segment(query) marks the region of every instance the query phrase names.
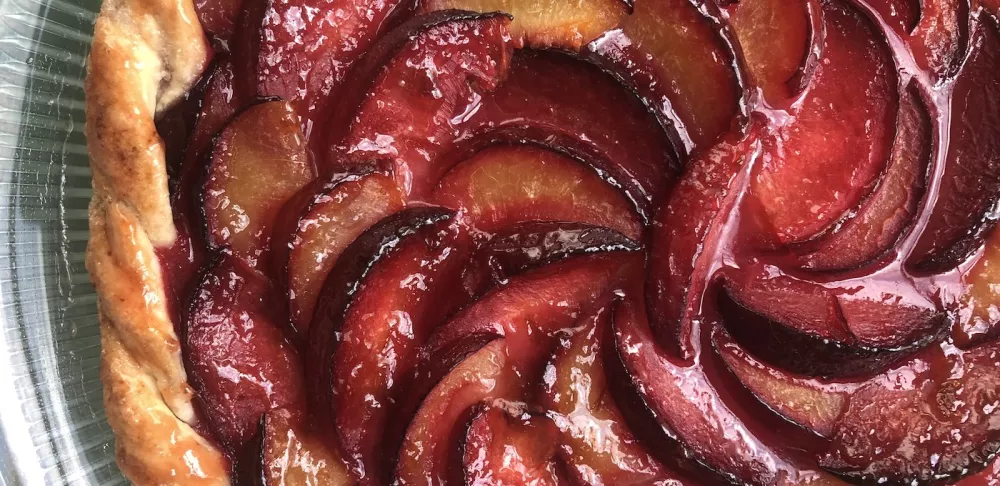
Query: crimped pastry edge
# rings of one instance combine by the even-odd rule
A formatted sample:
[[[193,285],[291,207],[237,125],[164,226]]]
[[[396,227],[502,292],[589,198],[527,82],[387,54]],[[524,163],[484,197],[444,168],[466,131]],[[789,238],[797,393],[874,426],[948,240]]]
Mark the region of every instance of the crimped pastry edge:
[[[178,485],[228,484],[230,466],[223,454],[193,428],[197,420],[175,330],[167,310],[161,273],[154,247],[172,244],[176,234],[171,213],[163,144],[154,125],[154,116],[183,97],[203,72],[211,52],[190,0],[106,0],[98,17],[86,75],[86,131],[93,181],[93,193],[89,211],[91,233],[86,256],[86,266],[97,291],[102,344],[101,373],[107,419],[116,437],[116,456],[119,467],[134,484]]]

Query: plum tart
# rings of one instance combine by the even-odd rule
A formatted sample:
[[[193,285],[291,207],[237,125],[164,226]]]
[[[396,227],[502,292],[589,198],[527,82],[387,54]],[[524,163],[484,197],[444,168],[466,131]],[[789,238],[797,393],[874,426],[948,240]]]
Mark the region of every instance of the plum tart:
[[[138,484],[355,485],[683,485],[1000,484],[1000,135],[1000,3],[989,0],[106,0],[96,26],[87,79],[87,131],[94,183],[87,265],[100,297],[103,391],[120,467]]]

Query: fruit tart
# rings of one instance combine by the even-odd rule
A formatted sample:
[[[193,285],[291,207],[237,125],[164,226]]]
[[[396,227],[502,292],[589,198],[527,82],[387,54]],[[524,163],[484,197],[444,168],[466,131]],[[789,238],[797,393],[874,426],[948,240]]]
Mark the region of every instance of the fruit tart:
[[[924,484],[997,485],[1000,479],[1000,197],[1000,4],[991,0],[106,0],[96,26],[87,79],[87,133],[94,180],[87,266],[99,294],[104,398],[122,472],[139,484],[381,485],[385,484],[760,485]]]

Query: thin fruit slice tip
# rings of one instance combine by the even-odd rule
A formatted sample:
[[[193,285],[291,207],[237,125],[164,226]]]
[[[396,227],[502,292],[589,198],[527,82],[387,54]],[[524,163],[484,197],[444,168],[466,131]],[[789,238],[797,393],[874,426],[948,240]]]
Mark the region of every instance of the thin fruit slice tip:
[[[503,12],[512,15],[511,34],[515,39],[523,39],[523,43],[529,47],[541,49],[548,48],[577,51],[585,44],[619,24],[623,17],[631,11],[630,2],[624,0],[431,0],[421,3],[420,8],[424,11],[455,9],[485,13],[492,12]]]
[[[529,485],[548,486],[567,484],[562,467],[557,458],[559,431],[551,420],[543,414],[531,412],[524,403],[495,400],[475,407],[461,443],[465,484]]]
[[[323,484],[340,485],[354,484],[336,449],[328,445],[286,409],[275,409],[265,414],[261,422],[259,435],[253,447],[248,447],[246,453],[235,462],[233,483],[244,486],[270,486],[319,485]]]

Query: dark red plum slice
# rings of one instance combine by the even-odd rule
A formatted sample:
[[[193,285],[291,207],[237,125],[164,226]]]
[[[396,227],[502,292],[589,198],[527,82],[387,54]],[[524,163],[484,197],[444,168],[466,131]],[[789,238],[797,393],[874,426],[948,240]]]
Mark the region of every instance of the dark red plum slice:
[[[1000,69],[1000,28],[996,19],[984,12],[977,17],[971,40],[971,51],[965,60],[952,89],[950,138],[945,168],[929,219],[908,262],[919,271],[938,272],[952,268],[965,259],[981,245],[984,235],[996,225],[995,207],[1000,197],[1000,86],[995,82],[997,73]]]
[[[291,324],[300,336],[307,336],[317,297],[327,276],[346,247],[365,230],[385,217],[404,208],[403,198],[392,178],[382,174],[372,173],[359,176],[355,175],[317,180],[303,188],[293,199],[286,203],[275,223],[274,236],[271,241],[273,280],[287,292]]]
[[[745,76],[733,48],[735,44],[732,32],[720,18],[721,14],[711,2],[682,0],[671,2],[637,2],[633,13],[623,21],[621,28],[610,31],[590,44],[587,49],[594,61],[614,74],[635,91],[673,137],[676,151],[685,159],[694,151],[712,146],[720,135],[729,131],[734,123],[739,124],[746,115]]]
[[[219,40],[227,42],[232,38],[245,0],[195,0],[194,5],[202,26],[207,33]]]
[[[667,201],[659,211],[652,229],[646,288],[652,327],[659,341],[665,348],[682,357],[690,357],[692,353],[691,324],[685,315],[690,295],[697,295],[704,290],[703,276],[711,270],[720,239],[727,221],[741,196],[741,188],[747,184],[747,168],[760,154],[760,142],[755,130],[746,135],[728,134],[709,150],[692,160],[688,169]]]
[[[489,147],[454,168],[444,176],[430,197],[432,203],[452,208],[463,213],[468,222],[481,231],[495,232],[509,225],[536,220],[581,222],[611,228],[634,239],[641,238],[642,224],[633,207],[617,189],[604,181],[589,167],[560,153],[530,145]]]
[[[278,97],[294,104],[297,114],[301,116],[303,133],[307,139],[329,113],[348,70],[374,42],[378,33],[392,13],[401,8],[399,0],[373,2],[364,0],[250,0],[243,15],[236,53],[238,78],[248,96]]]
[[[921,200],[925,191],[931,154],[932,128],[928,113],[914,85],[902,93],[897,121],[896,135],[888,166],[876,188],[846,220],[840,223],[828,233],[794,248],[800,254],[801,264],[806,269],[821,271],[846,270],[859,267],[874,260],[891,249],[899,240],[905,231],[912,226]]]
[[[405,195],[418,200],[426,196],[443,171],[435,163],[441,154],[450,149],[456,135],[455,125],[475,109],[486,94],[494,89],[504,76],[509,65],[512,47],[508,30],[510,18],[495,14],[437,24],[417,35],[388,62],[363,101],[342,145],[331,148],[331,160],[347,166],[376,160],[387,162]]]
[[[338,341],[331,363],[333,382],[331,413],[342,449],[363,484],[385,484],[387,472],[382,466],[393,458],[385,456],[396,452],[382,440],[391,415],[398,413],[396,405],[412,390],[410,380],[418,363],[418,351],[430,333],[469,300],[461,291],[462,270],[468,261],[471,239],[464,229],[453,220],[446,220],[423,228],[402,240],[393,251],[374,265],[356,290],[337,333]]]
[[[306,368],[309,372],[310,403],[315,410],[331,410],[333,401],[333,385],[335,381],[333,374],[333,359],[339,343],[344,320],[358,291],[376,264],[394,251],[403,239],[413,236],[422,228],[452,217],[452,213],[442,208],[417,207],[403,210],[388,216],[369,228],[351,243],[341,254],[325,281],[318,297],[306,347]],[[324,414],[327,424],[332,427],[333,417]]]
[[[832,225],[871,191],[886,166],[890,151],[898,106],[897,78],[891,52],[874,25],[860,12],[842,2],[823,0],[821,9],[825,33],[820,57],[799,102],[789,112],[789,116],[772,128],[773,133],[766,137],[763,163],[752,187],[782,242],[797,242],[811,238]]]
[[[235,462],[233,483],[245,486],[277,486],[335,484],[354,484],[352,479],[335,447],[329,446],[294,414],[285,409],[276,409],[268,412],[262,418],[258,439],[254,447],[248,447],[246,453]]]
[[[265,270],[272,227],[284,203],[315,177],[315,169],[308,155],[296,116],[288,102],[271,101],[254,105],[241,113],[229,123],[216,139],[201,194],[201,199],[208,244],[214,248],[227,247],[236,255],[255,267]]]
[[[302,370],[297,351],[283,336],[280,315],[271,304],[274,295],[265,278],[248,267],[238,258],[222,253],[205,271],[197,286],[183,327],[184,351],[187,371],[213,431],[232,457],[239,454],[257,432],[262,415],[272,409],[287,408],[297,417],[301,417],[305,408],[305,391],[302,381]]]
[[[1000,414],[996,413],[1000,386],[1000,349],[995,342],[962,352],[944,342],[929,348],[905,364],[867,382],[853,394],[841,420],[834,431],[829,451],[820,460],[822,466],[852,480],[881,481],[894,484],[924,483],[958,478],[981,469],[991,462],[1000,441]]]
[[[677,475],[661,464],[631,432],[607,388],[607,377],[603,368],[602,351],[610,318],[611,306],[604,306],[581,317],[576,328],[560,339],[560,345],[544,370],[543,393],[540,401],[561,433],[559,456],[566,465],[570,475],[583,484],[601,484],[630,485],[649,484],[670,479],[679,479]]]
[[[645,221],[651,218],[656,207],[665,198],[679,166],[669,138],[637,97],[615,79],[595,66],[568,55],[554,52],[524,50],[515,52],[506,79],[462,124],[463,133],[455,155],[449,155],[448,159],[461,158],[466,151],[496,142],[531,142],[566,153],[587,163],[625,193]]]

